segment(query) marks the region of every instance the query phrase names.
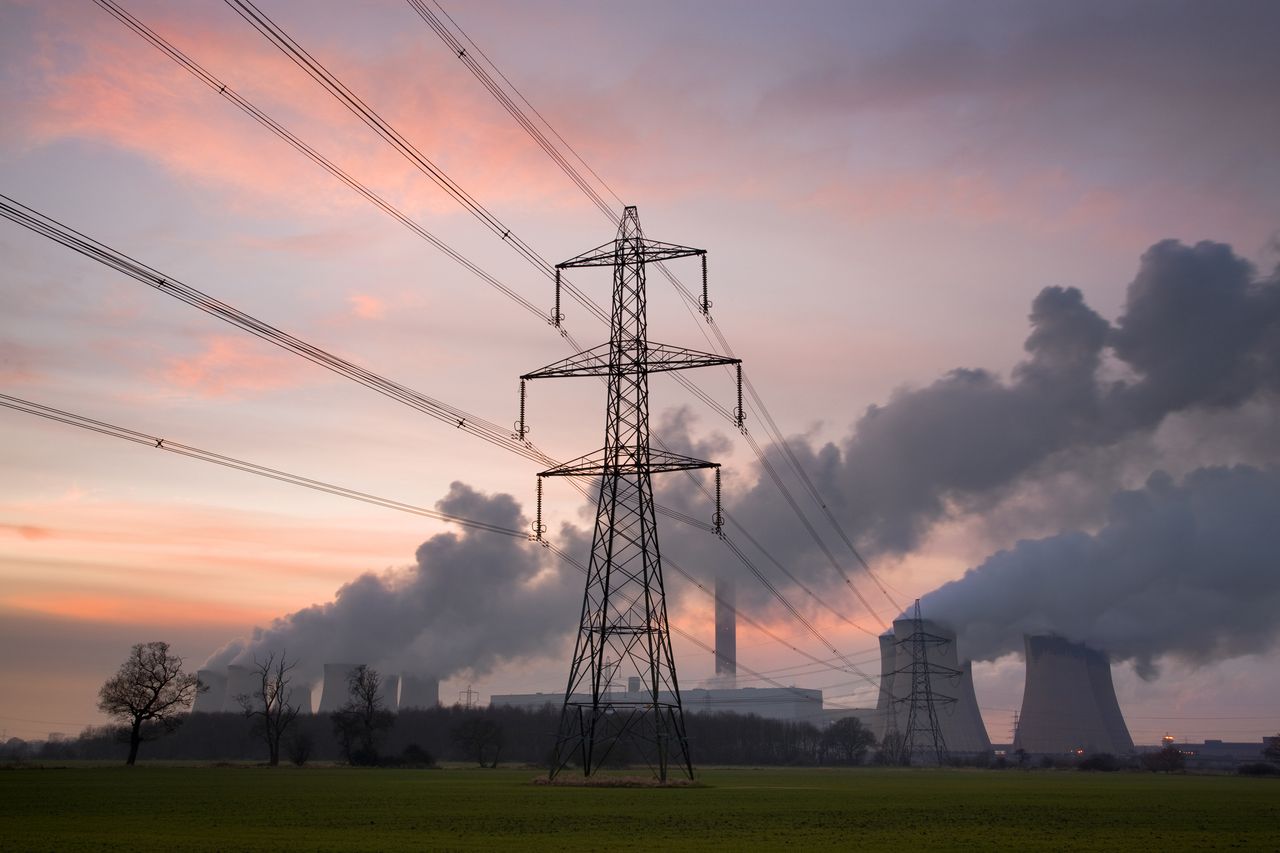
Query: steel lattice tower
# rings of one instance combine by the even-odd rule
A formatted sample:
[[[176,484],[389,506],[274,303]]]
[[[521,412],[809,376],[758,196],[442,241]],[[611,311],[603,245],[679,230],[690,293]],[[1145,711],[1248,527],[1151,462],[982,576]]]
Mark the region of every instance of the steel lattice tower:
[[[599,491],[591,552],[574,656],[571,664],[551,771],[552,777],[575,760],[588,777],[611,757],[621,762],[646,762],[664,782],[671,762],[693,776],[669,630],[651,479],[653,473],[718,467],[717,464],[650,448],[648,379],[649,373],[719,365],[740,365],[740,360],[652,342],[647,337],[645,265],[695,255],[703,260],[703,313],[706,309],[706,251],[645,239],[634,206],[627,206],[615,240],[557,265],[556,308],[550,321],[559,327],[560,270],[577,267],[613,267],[610,341],[521,377],[522,382],[541,378],[592,376],[608,379],[604,448],[540,473],[538,478],[562,476],[599,477]],[[641,693],[614,694],[610,684],[616,675],[624,685],[631,676],[639,678]],[[524,433],[523,408],[518,433]],[[540,517],[534,531],[541,538]]]
[[[960,670],[938,664],[931,664],[928,659],[928,648],[945,646],[951,639],[924,630],[919,599],[914,606],[911,635],[896,639],[896,646],[909,646],[911,654],[911,665],[895,671],[894,675],[908,675],[912,681],[908,696],[895,699],[895,704],[907,705],[906,725],[899,743],[898,764],[909,764],[913,754],[932,752],[940,766],[946,763],[948,752],[938,717],[938,705],[953,705],[958,698],[937,693],[932,682],[936,676],[956,680],[963,674]]]

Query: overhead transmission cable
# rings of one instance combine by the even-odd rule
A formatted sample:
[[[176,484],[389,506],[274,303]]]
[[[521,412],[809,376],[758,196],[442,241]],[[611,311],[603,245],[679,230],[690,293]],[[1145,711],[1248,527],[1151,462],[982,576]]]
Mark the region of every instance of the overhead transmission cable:
[[[295,148],[320,165],[348,186],[419,234],[465,266],[509,296],[515,299],[541,317],[541,313],[535,307],[496,280],[489,276],[465,258],[402,214],[392,206],[353,179],[349,175],[326,159],[260,110],[241,97],[219,80],[204,69],[133,16],[128,13],[111,0],[95,0],[99,5],[135,32],[185,68],[204,83],[214,89],[252,117],[271,130]],[[607,322],[607,314],[590,297],[573,286],[566,283],[566,287],[574,298],[595,316]],[[662,506],[657,506],[658,511],[663,514],[693,525],[709,532],[714,531],[714,527],[684,514]],[[282,44],[293,44],[291,39],[259,12],[259,19],[274,30],[282,41],[272,37],[269,32],[256,24],[255,26],[283,50]],[[684,377],[678,376],[677,378],[706,402],[726,416],[732,418],[732,414],[717,404],[713,400]],[[427,173],[433,175],[438,174],[447,179],[443,173],[418,152],[412,149],[432,169]],[[746,564],[753,573],[759,572],[754,566],[746,562],[745,555],[741,554],[740,550],[733,548],[735,555]],[[348,91],[351,98],[356,98],[338,80],[329,75],[335,85],[342,91]],[[577,345],[563,328],[556,317],[556,325],[561,327],[561,332],[577,349]],[[811,590],[801,585],[803,589],[822,605],[827,606],[820,597],[813,594]],[[859,592],[859,597],[873,617],[879,619],[878,614],[864,601]],[[868,634],[874,633],[855,624],[841,614],[841,618]],[[476,216],[487,222],[497,222],[496,218],[484,212],[487,216]],[[761,548],[762,551],[773,564],[781,568],[781,564]],[[535,263],[540,262],[546,273],[549,266],[545,260],[533,254],[538,259]],[[327,75],[329,73],[317,64],[310,66],[299,65],[300,67],[318,69]],[[251,2],[246,4],[236,0],[234,6],[252,6]],[[364,122],[376,130],[376,126],[366,117]],[[510,234],[509,229],[505,229],[502,235],[505,240]],[[464,428],[464,421],[460,418],[456,424],[460,428]],[[398,138],[399,134],[387,125],[387,129]],[[527,259],[533,261],[533,257],[525,252],[521,253]],[[458,193],[450,192],[457,200],[463,200]],[[337,90],[326,85],[329,90],[337,95]],[[244,18],[246,11],[237,10]],[[525,440],[526,447],[532,448],[531,444]],[[347,103],[349,110],[353,107],[353,103]],[[312,76],[323,83],[313,72]],[[247,18],[252,24],[255,19]],[[361,107],[363,103],[355,99]],[[784,606],[791,607],[788,601]],[[230,6],[233,0],[227,0]],[[397,148],[404,154],[404,149]],[[554,276],[554,271],[547,274]],[[550,459],[544,455],[543,460]],[[824,641],[824,645],[832,645]],[[358,115],[362,114],[353,109]],[[782,569],[784,573],[791,574]],[[497,430],[500,435],[502,430]],[[759,543],[754,543],[759,548]],[[420,169],[423,164],[419,163]],[[511,438],[517,439],[516,435]]]
[[[528,532],[389,499],[294,474],[199,448],[9,395],[0,393],[0,406],[137,444],[309,489],[404,512],[453,523],[470,528],[520,539],[528,539]]]
[[[393,382],[292,336],[152,268],[0,193],[0,215],[41,235],[235,326],[330,370],[492,444],[548,467],[555,466],[556,460],[539,450],[527,439],[522,440],[493,423]],[[769,590],[789,612],[799,612],[726,537],[722,537],[752,573],[768,586]],[[657,511],[710,532],[713,526],[657,504]],[[838,650],[807,619],[801,623],[823,646],[839,655]]]
[[[0,407],[86,430],[106,436],[285,483],[389,509],[457,524],[475,530],[531,541],[529,534],[525,531],[415,505],[303,476],[218,453],[10,395],[0,393]],[[728,606],[736,618],[751,625],[786,647],[819,663],[823,663],[767,629],[733,606]],[[540,543],[583,574],[587,572],[587,567],[544,538]],[[786,686],[767,675],[738,665],[747,674],[781,688]],[[714,649],[680,628],[672,626],[675,631],[697,645],[715,654]],[[715,593],[691,577],[695,586],[713,598]],[[826,671],[849,671],[828,662]]]
[[[543,317],[541,310],[400,211],[251,103],[112,0],[94,0],[99,6],[188,71],[199,80],[352,189],[466,268],[535,315]],[[681,383],[709,406],[731,420],[731,413],[685,377],[677,376]],[[605,317],[603,310],[584,294],[578,293],[578,301],[599,318]],[[668,514],[699,527],[711,527],[687,515],[676,515],[669,510]],[[581,348],[561,325],[562,333],[575,348]],[[774,565],[781,566],[770,555],[766,554]],[[875,616],[873,611],[863,598],[864,605]],[[816,600],[831,609],[819,596]],[[788,493],[788,500],[795,506]]]
[[[549,463],[550,458],[526,441],[513,438],[509,429],[394,382],[289,334],[148,266],[0,193],[0,215],[70,249],[294,354],[488,442],[541,464]]]
[[[551,280],[556,278],[555,266],[540,255],[495,215],[481,204],[325,67],[286,33],[268,16],[249,0],[224,0],[227,4],[274,45],[291,61],[325,89],[344,107],[469,212],[473,217]],[[603,323],[609,324],[609,316],[571,282],[562,276],[562,287]]]
[[[508,286],[407,215],[325,156],[207,70],[193,59],[112,0],[94,0],[98,5],[222,97],[375,206],[530,313],[545,320],[546,312]],[[576,347],[576,342],[562,329],[562,333]]]
[[[470,52],[423,0],[408,0],[409,4],[502,106],[610,221],[615,223],[618,215],[571,164],[475,58],[477,53],[539,120],[615,199],[621,200],[611,188],[518,89],[438,2],[433,3],[471,48]],[[811,500],[818,505],[828,522],[861,566],[892,605],[901,611],[901,606],[892,596],[857,548],[814,484],[750,380],[744,377],[753,410],[763,424],[771,440],[782,449],[788,465],[796,475]],[[665,264],[658,264],[659,270],[671,283],[690,311],[699,310],[715,335],[715,342],[702,330],[713,350],[733,357],[733,350],[709,310],[709,306],[688,289]],[[772,469],[763,453],[747,435],[753,450],[774,483],[803,522],[807,531],[852,588],[852,582],[802,513],[785,485]],[[678,381],[706,403],[706,397],[683,376],[676,376]],[[723,412],[732,421],[733,413]]]
[[[444,172],[290,36],[250,0],[225,0],[234,10],[296,65],[310,76],[352,113],[473,215],[547,277],[556,278],[554,267]],[[587,295],[570,282],[561,279],[562,285],[576,301],[603,322],[608,322],[608,315]],[[833,566],[876,620],[885,623],[856,588],[847,573],[833,557]],[[678,381],[687,388],[692,384],[686,377],[677,377]],[[806,529],[816,538],[816,530],[805,520]],[[818,544],[827,555],[831,553],[819,539]],[[774,477],[775,484],[785,490],[781,480]],[[798,505],[788,496],[790,505],[798,509]],[[563,167],[571,170],[572,166],[561,160]],[[764,462],[763,454],[757,450],[757,456]]]

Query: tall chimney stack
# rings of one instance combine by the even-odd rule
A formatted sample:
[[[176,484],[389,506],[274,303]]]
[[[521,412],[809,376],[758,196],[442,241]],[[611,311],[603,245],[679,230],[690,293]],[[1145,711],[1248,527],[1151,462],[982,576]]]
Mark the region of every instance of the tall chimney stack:
[[[736,593],[734,581],[728,578],[718,577],[715,582],[715,672],[717,677],[731,684],[736,680]]]

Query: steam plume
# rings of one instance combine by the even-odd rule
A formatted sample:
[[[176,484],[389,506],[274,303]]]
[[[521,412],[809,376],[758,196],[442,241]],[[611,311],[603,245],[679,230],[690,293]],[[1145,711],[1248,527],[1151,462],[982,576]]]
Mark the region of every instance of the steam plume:
[[[526,541],[467,529],[460,533],[441,533],[427,540],[417,550],[415,566],[380,574],[366,573],[341,587],[331,602],[304,608],[225,646],[211,657],[208,666],[251,662],[255,654],[284,649],[301,660],[308,677],[316,677],[323,662],[350,661],[447,677],[460,670],[483,672],[501,661],[532,657],[555,649],[573,627],[580,576],[547,562],[545,549],[530,547]],[[516,529],[525,527],[518,503],[508,495],[485,496],[457,481],[437,506],[441,511]]]
[[[1021,649],[1023,634],[1055,633],[1106,651],[1117,659],[1133,659],[1141,676],[1153,677],[1156,659],[1167,654],[1196,663],[1267,651],[1280,637],[1280,572],[1276,568],[1276,521],[1280,516],[1280,468],[1199,468],[1178,484],[1161,471],[1151,476],[1144,488],[1118,493],[1112,501],[1106,525],[1094,535],[1078,531],[1018,543],[923,598],[921,607],[929,616],[957,627],[965,653],[977,659],[991,659]]]
[[[845,440],[820,447],[794,438],[793,449],[849,532],[870,555],[911,553],[937,521],[995,505],[1033,474],[1042,475],[1055,464],[1076,465],[1083,456],[1153,432],[1173,415],[1235,411],[1249,402],[1269,399],[1280,386],[1280,272],[1263,278],[1226,244],[1202,242],[1192,246],[1168,239],[1154,244],[1144,253],[1114,325],[1091,309],[1077,288],[1045,287],[1032,301],[1025,357],[1005,380],[985,369],[956,368],[926,387],[899,389],[886,404],[870,406]],[[831,579],[832,573],[787,513],[779,512],[772,485],[764,479],[730,506],[769,548],[806,576]],[[766,449],[774,468],[787,467],[779,447]]]

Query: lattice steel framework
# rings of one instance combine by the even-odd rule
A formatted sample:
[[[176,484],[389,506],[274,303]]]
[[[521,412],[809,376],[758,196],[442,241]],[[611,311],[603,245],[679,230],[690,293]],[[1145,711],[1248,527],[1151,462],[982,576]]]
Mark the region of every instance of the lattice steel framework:
[[[589,564],[574,655],[569,674],[551,773],[552,777],[575,762],[588,777],[607,762],[648,764],[663,782],[672,763],[693,777],[668,623],[651,479],[653,473],[718,467],[717,464],[650,448],[648,379],[649,373],[719,365],[740,365],[740,360],[652,342],[647,339],[645,265],[690,256],[702,257],[705,281],[705,251],[644,238],[634,206],[627,206],[615,240],[557,265],[557,302],[550,321],[559,326],[559,271],[570,268],[610,266],[614,269],[610,341],[520,377],[522,382],[539,378],[597,376],[608,378],[604,448],[540,473],[539,477],[575,476],[598,477],[600,485]],[[622,684],[638,677],[641,691],[616,692],[613,679]],[[527,430],[522,414],[517,430],[522,437]],[[535,536],[542,537],[541,518],[535,524]]]
[[[952,642],[949,638],[928,632],[924,628],[919,599],[915,603],[910,634],[904,638],[896,638],[895,646],[909,646],[912,663],[893,674],[909,676],[911,685],[908,695],[894,700],[896,704],[905,705],[907,709],[906,727],[900,734],[898,764],[909,764],[913,755],[932,753],[939,765],[946,764],[948,752],[938,716],[938,707],[954,705],[958,698],[938,693],[934,688],[934,678],[943,678],[957,681],[963,674],[961,670],[928,661],[928,648],[941,648]]]

